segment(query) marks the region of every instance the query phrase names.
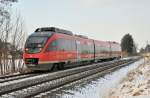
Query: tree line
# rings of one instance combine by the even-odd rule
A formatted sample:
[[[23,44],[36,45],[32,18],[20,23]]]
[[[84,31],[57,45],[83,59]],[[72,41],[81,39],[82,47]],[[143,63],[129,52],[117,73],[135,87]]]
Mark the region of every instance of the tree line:
[[[17,0],[1,0],[0,3],[0,74],[3,74],[17,72],[21,67],[22,69],[23,65],[21,58],[21,51],[25,41],[25,34],[23,21],[20,15],[21,14],[15,13],[15,14],[11,12],[11,7],[13,3],[18,2]]]
[[[131,34],[127,33],[129,34],[124,35],[121,41],[121,46],[123,54],[127,54],[125,55],[130,56],[141,54],[150,52],[150,44],[147,44],[146,47],[140,49],[140,50],[138,53],[137,50],[138,46],[137,45],[134,41],[134,40]]]
[[[133,38],[131,34],[127,33],[129,34],[124,35],[122,39],[121,40],[121,48],[124,56],[125,55],[130,56],[138,54],[137,53],[137,44],[135,43]]]
[[[150,44],[147,44],[145,48],[141,48],[140,51],[140,53],[145,53],[150,52]]]

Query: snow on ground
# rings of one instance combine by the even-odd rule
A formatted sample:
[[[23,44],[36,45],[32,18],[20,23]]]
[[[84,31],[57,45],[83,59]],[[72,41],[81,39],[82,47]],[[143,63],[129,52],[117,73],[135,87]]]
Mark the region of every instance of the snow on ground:
[[[70,87],[71,88],[65,89],[61,91],[63,93],[56,93],[57,96],[60,96],[58,98],[105,98],[105,95],[107,95],[111,88],[115,88],[119,83],[122,79],[124,77],[132,70],[137,68],[138,66],[139,68],[139,65],[143,64],[144,60],[142,59],[133,63],[128,66],[123,67],[114,71],[115,72],[110,72],[110,73],[101,77],[91,78],[91,80],[85,81],[82,82]],[[58,97],[54,97],[56,98]]]
[[[105,98],[150,98],[150,59],[146,61],[144,61],[146,62],[142,64],[137,68],[129,72],[126,77],[124,77],[116,87],[111,89],[108,94]]]

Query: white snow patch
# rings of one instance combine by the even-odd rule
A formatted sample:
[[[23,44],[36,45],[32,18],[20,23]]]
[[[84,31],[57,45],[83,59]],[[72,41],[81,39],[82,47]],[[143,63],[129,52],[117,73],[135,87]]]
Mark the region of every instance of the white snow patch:
[[[120,81],[119,85],[109,91],[109,94],[104,98],[150,98],[150,63],[149,61],[147,62],[142,64],[137,68],[129,72],[126,77],[125,77]]]
[[[96,81],[92,81],[92,83],[88,84],[83,88],[82,86],[80,87],[79,85],[79,89],[81,90],[67,90],[67,92],[73,93],[71,94],[64,94],[60,97],[63,98],[104,98],[105,95],[108,94],[108,93],[111,87],[112,88],[116,87],[116,85],[118,85],[122,78],[126,76],[128,72],[136,68],[145,61],[143,60],[144,59],[140,60],[134,63],[129,66],[124,67],[107,75],[103,76],[105,77],[101,77]]]

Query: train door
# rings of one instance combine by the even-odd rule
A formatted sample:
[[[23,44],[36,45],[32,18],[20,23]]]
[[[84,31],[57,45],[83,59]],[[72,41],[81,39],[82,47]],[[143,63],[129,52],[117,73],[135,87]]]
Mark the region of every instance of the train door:
[[[77,61],[78,63],[81,59],[81,55],[79,54],[81,54],[81,50],[80,41],[77,41],[76,39],[76,45],[77,57]]]
[[[109,44],[109,57],[112,57],[112,45],[110,41]]]
[[[93,39],[93,45],[94,49],[93,54],[94,52],[94,60],[95,62],[96,54],[96,50],[95,41]]]

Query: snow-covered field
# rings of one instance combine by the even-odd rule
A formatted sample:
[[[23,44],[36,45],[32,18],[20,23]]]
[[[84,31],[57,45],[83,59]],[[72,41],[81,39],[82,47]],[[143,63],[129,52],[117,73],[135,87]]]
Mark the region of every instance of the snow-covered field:
[[[144,63],[139,66],[138,68],[134,69],[127,74],[119,83],[116,87],[111,89],[108,94],[105,98],[150,98],[150,59],[147,59]]]

